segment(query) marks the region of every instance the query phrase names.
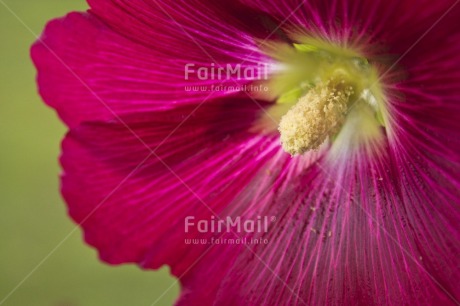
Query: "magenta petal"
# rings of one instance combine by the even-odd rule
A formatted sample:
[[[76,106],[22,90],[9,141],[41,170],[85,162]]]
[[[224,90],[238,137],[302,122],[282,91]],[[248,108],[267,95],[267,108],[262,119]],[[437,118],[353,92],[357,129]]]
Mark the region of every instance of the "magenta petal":
[[[267,17],[234,0],[182,0],[172,1],[156,0],[152,1],[136,0],[88,0],[92,12],[98,16],[119,33],[150,47],[181,58],[188,56],[199,58],[215,57],[219,59],[226,56],[247,56],[251,53],[248,47],[254,46],[254,37],[264,38],[270,33],[264,26]]]
[[[258,176],[248,187],[259,186],[267,196],[258,198],[244,213],[245,218],[277,215],[277,222],[264,237],[269,240],[269,244],[254,246],[217,245],[181,279],[184,289],[178,305],[454,305],[460,298],[458,261],[460,232],[457,224],[460,214],[457,203],[459,198],[458,191],[432,182],[436,175],[420,172],[422,165],[407,155],[401,160],[394,160],[393,152],[383,159],[370,162],[360,159],[349,165],[345,172],[328,168],[323,164],[309,168],[299,175],[288,164],[275,181],[261,181],[262,176]],[[272,165],[275,172],[280,166]]]
[[[71,130],[63,144],[62,164],[64,169],[62,181],[62,192],[69,206],[69,212],[76,222],[82,223],[88,243],[97,247],[103,260],[111,263],[136,262],[147,268],[157,268],[164,264],[169,264],[176,275],[187,269],[201,252],[184,245],[184,217],[192,215],[199,219],[208,219],[215,213],[220,213],[241,191],[256,173],[279,149],[275,138],[248,134],[246,130],[258,112],[258,106],[248,101],[235,98],[227,101],[220,100],[204,105],[181,124],[184,119],[193,109],[177,109],[159,113],[148,113],[122,118],[129,124],[135,136],[121,123],[85,123]],[[141,138],[154,151],[153,155],[136,137]],[[255,160],[253,151],[261,152]],[[191,232],[189,237],[200,234]]]
[[[185,64],[195,64],[195,70],[202,66],[234,64],[243,63],[241,67],[258,66],[262,58],[246,34],[246,41],[240,40],[234,51],[230,52],[228,45],[221,44],[209,54],[203,53],[199,45],[193,44],[181,33],[165,32],[158,28],[149,32],[137,32],[150,35],[155,39],[157,45],[152,47],[118,34],[91,13],[72,13],[65,17],[52,21],[48,24],[41,38],[32,48],[32,56],[38,71],[38,83],[41,95],[48,104],[57,110],[62,119],[71,127],[78,125],[82,121],[110,120],[127,114],[171,109],[177,106],[205,102],[213,97],[227,95],[229,90],[187,91],[186,86],[206,85],[210,87],[214,85],[241,85],[249,83],[247,78],[224,80],[200,80],[195,72],[186,81],[184,75]],[[158,46],[166,46],[172,50],[166,53]]]
[[[340,44],[344,43],[349,46],[355,45],[366,48],[373,47],[367,51],[373,54],[386,55],[392,55],[403,54],[427,32],[440,18],[446,12],[455,4],[456,0],[442,0],[438,1],[424,0],[409,0],[393,1],[383,0],[365,1],[335,0],[329,1],[317,0],[301,1],[303,0],[283,1],[241,0],[242,3],[272,16],[286,28],[297,26],[308,34],[325,38]],[[458,14],[451,13],[443,21],[443,30],[435,31],[430,30],[428,34],[433,38],[442,38],[452,33],[452,27],[458,27]]]
[[[450,35],[450,38],[433,43],[430,49],[420,49],[417,53],[412,55],[405,61],[409,77],[393,86],[397,91],[402,94],[403,98],[394,98],[392,105],[401,139],[405,146],[410,146],[416,142],[423,147],[418,149],[423,152],[427,151],[434,155],[439,155],[447,160],[451,160],[457,156],[460,149],[460,123],[458,116],[460,109],[460,88],[458,84],[460,80],[460,33]],[[442,152],[451,152],[450,156],[441,156]]]

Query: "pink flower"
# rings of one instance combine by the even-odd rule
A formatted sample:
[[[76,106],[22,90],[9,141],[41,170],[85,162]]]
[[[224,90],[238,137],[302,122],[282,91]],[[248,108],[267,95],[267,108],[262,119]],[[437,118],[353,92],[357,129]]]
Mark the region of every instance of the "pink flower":
[[[46,103],[55,109],[70,129],[62,144],[62,191],[72,218],[82,226],[86,241],[99,250],[101,259],[112,264],[134,262],[146,269],[155,269],[167,264],[183,286],[179,305],[459,305],[460,204],[460,5],[455,1],[440,0],[434,1],[260,0],[222,1],[88,0],[91,9],[85,13],[73,13],[49,23],[40,39],[32,48],[40,92]],[[240,230],[231,224],[219,230],[210,226],[229,219],[262,224],[262,228]],[[238,77],[225,73],[236,68],[249,72]],[[264,243],[241,243],[234,239],[247,239]],[[269,67],[268,77],[260,71],[259,67]],[[218,78],[217,68],[224,69]]]

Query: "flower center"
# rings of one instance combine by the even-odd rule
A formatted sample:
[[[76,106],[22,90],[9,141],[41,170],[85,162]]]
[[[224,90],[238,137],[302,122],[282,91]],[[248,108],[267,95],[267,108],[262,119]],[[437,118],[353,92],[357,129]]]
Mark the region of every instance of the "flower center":
[[[321,83],[317,85],[300,98],[298,102],[282,117],[278,129],[281,136],[280,138],[283,149],[292,155],[302,154],[312,149],[316,149],[326,140],[328,136],[333,136],[338,132],[344,123],[348,107],[349,98],[353,93],[353,88],[347,85],[344,80],[330,80],[325,83]]]
[[[267,52],[275,61],[275,71],[268,85],[270,89],[270,99],[275,99],[277,103],[268,111],[268,116],[278,122],[281,145],[286,152],[294,156],[319,148],[324,143],[329,140],[332,145],[330,152],[339,153],[366,146],[367,153],[370,145],[374,146],[381,137],[389,122],[388,118],[387,105],[377,70],[361,53],[345,47],[306,37],[296,37],[297,43],[292,45],[276,43],[267,46]]]

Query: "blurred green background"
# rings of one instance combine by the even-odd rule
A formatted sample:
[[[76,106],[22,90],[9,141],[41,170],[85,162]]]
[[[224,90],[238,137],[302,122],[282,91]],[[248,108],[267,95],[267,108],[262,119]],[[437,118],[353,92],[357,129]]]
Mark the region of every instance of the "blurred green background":
[[[29,56],[29,48],[48,20],[61,16],[72,10],[84,10],[88,7],[84,0],[0,0],[0,153],[0,306],[29,306],[54,305],[58,306],[151,305],[171,305],[178,293],[178,287],[166,268],[159,271],[142,271],[131,265],[112,267],[100,262],[95,251],[83,243],[80,229],[73,232],[75,225],[67,216],[65,205],[60,197],[58,175],[60,171],[58,161],[60,141],[66,131],[53,111],[44,105],[38,96],[35,84],[35,71]]]

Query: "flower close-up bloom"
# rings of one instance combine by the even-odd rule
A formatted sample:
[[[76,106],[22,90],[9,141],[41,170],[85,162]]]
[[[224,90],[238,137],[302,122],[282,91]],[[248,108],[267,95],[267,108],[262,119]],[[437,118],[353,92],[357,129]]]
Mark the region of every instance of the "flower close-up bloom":
[[[38,72],[37,82],[42,99],[56,111],[69,130],[62,144],[62,192],[71,216],[83,229],[85,241],[99,251],[100,259],[111,264],[134,263],[145,269],[157,269],[167,264],[182,286],[177,305],[457,305],[460,300],[460,209],[460,1],[367,0],[270,0],[199,0],[177,1],[155,0],[88,0],[90,9],[50,21],[30,52]]]

